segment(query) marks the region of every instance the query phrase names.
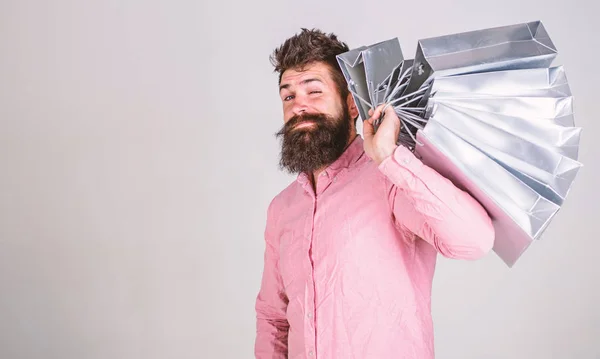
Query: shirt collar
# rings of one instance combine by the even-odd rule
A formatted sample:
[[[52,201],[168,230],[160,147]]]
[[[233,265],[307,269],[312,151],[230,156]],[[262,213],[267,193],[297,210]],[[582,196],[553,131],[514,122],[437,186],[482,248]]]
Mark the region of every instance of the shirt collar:
[[[325,168],[324,172],[331,178],[338,174],[342,170],[350,167],[360,159],[364,152],[364,141],[359,133],[356,136],[338,159]],[[309,178],[306,173],[301,173],[298,175],[298,179],[301,183],[305,183]]]

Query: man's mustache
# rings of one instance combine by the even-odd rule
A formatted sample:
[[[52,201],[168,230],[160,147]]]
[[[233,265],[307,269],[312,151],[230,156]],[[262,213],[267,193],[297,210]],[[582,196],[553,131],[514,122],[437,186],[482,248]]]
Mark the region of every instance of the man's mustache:
[[[284,128],[284,132],[290,131],[297,126],[306,123],[314,123],[318,124],[323,123],[327,121],[327,117],[322,114],[306,114],[302,115],[295,115],[285,124]]]

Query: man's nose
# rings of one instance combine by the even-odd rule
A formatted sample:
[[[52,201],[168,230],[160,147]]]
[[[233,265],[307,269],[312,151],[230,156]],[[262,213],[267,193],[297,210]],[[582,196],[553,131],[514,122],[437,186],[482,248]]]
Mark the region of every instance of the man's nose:
[[[297,96],[294,100],[294,104],[292,110],[293,114],[295,115],[299,115],[303,113],[307,112],[308,108],[307,106],[307,102],[303,97],[299,96]]]

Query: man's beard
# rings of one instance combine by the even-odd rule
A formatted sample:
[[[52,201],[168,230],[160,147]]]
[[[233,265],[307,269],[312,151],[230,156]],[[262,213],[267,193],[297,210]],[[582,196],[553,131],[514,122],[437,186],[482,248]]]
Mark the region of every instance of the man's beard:
[[[334,117],[322,114],[305,114],[293,116],[275,135],[283,138],[279,163],[280,168],[292,173],[305,173],[309,174],[332,163],[342,155],[347,146],[350,139],[350,118],[347,107],[343,107],[341,116]],[[313,123],[305,127],[297,129],[296,126],[307,121]]]

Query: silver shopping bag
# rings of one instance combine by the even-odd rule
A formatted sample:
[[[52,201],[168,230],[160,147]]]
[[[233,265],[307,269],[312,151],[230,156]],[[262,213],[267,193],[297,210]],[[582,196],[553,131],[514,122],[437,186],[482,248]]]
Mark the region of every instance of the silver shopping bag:
[[[435,79],[432,84],[431,89],[432,94],[450,93],[461,94],[476,94],[506,96],[534,96],[540,93],[540,90],[553,89],[557,95],[570,96],[571,92],[568,83],[565,71],[563,66],[555,66],[557,67],[514,70],[502,71],[492,71],[479,73],[448,76],[446,77],[442,76]]]
[[[424,130],[420,130],[417,135],[418,144],[415,151],[422,161],[474,197],[486,209],[492,220],[495,230],[495,239],[493,251],[511,268],[535,239],[540,237],[560,208],[560,206],[544,198],[496,162],[474,147],[461,139],[436,121],[432,120]]]
[[[380,102],[393,107],[402,124],[397,143],[415,152],[425,163],[473,195],[490,214],[496,228],[495,251],[509,266],[513,265],[531,243],[540,237],[565,200],[581,166],[577,159],[581,129],[574,125],[573,98],[563,66],[550,67],[558,53],[540,21],[493,28],[420,40],[414,60],[409,59],[393,68],[383,81],[363,86],[367,91],[359,96],[368,108]],[[346,72],[351,92],[357,79],[363,81],[360,75]],[[364,67],[377,67],[376,61],[363,58]]]
[[[573,96],[561,97],[512,97],[490,96],[485,97],[474,95],[475,96],[453,97],[434,97],[434,102],[460,107],[512,116],[527,117],[538,117],[553,121],[553,119],[571,115],[573,114]]]
[[[453,117],[451,110],[458,111],[463,115],[491,126],[505,132],[519,137],[526,141],[545,147],[549,148],[561,155],[574,160],[578,160],[579,147],[582,128],[570,126],[574,121],[574,116],[573,114],[560,118],[560,123],[556,123],[555,119],[550,120],[538,117],[508,116],[497,113],[475,110],[468,108],[464,108],[447,104],[440,104],[435,106],[436,111],[443,113],[438,113],[438,117],[445,117],[444,112],[451,112],[446,116]]]
[[[373,45],[360,47],[337,56],[337,61],[348,84],[348,87],[357,105],[361,118],[365,120],[369,118],[368,113],[369,109],[377,106],[384,98],[385,93],[389,86],[385,88],[385,84],[389,84],[395,72],[402,67],[403,57],[398,39],[390,39]]]
[[[543,197],[557,204],[561,205],[566,197],[581,166],[580,162],[560,154],[561,143],[548,143],[542,144],[536,141],[530,141],[516,134],[508,132],[455,109],[442,105],[436,105],[434,112],[429,119],[428,125],[424,128],[430,127],[431,121],[436,121],[454,134],[497,162]]]
[[[407,92],[415,91],[435,77],[489,71],[508,70],[549,67],[557,55],[557,51],[545,28],[540,21],[498,27],[447,35],[419,40],[411,79]]]

